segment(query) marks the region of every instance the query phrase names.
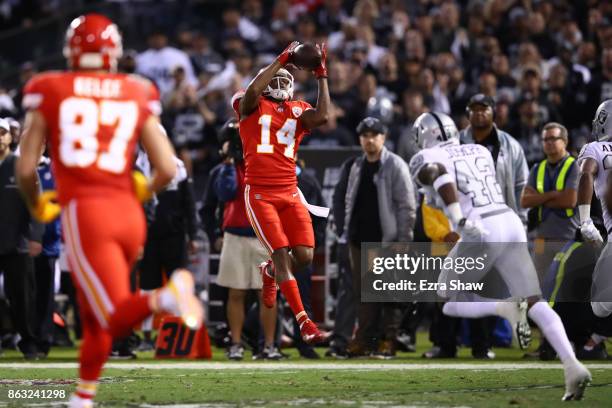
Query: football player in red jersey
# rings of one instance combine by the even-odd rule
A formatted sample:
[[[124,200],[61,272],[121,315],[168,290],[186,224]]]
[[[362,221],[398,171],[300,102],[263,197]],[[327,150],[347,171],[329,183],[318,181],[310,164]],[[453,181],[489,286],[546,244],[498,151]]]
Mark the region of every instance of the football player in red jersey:
[[[261,265],[263,282],[263,301],[266,306],[272,307],[276,301],[277,284],[287,301],[300,327],[302,337],[306,343],[320,342],[323,336],[304,310],[297,285],[293,274],[311,263],[313,258],[314,237],[311,219],[305,201],[297,187],[295,160],[299,144],[308,131],[327,122],[330,100],[327,77],[325,45],[319,47],[322,56],[320,64],[313,72],[318,81],[318,97],[315,109],[306,102],[293,100],[293,77],[284,67],[292,62],[293,54],[299,42],[292,43],[269,65],[260,71],[244,92],[240,92],[232,97],[232,105],[240,117],[240,134],[243,146],[245,165],[245,200],[248,218],[260,241],[271,255],[271,260]]]
[[[175,271],[168,285],[153,294],[131,294],[129,288],[129,272],[143,246],[146,231],[144,214],[139,200],[161,189],[172,179],[176,170],[171,146],[157,119],[160,109],[157,90],[150,82],[138,77],[113,72],[122,51],[121,38],[116,26],[103,15],[89,14],[74,19],[67,30],[64,52],[71,70],[64,72],[48,72],[33,77],[24,88],[23,104],[27,111],[20,157],[16,165],[18,184],[34,217],[43,222],[49,222],[62,211],[62,230],[73,278],[78,289],[77,293],[83,325],[83,339],[80,352],[80,379],[75,393],[69,402],[72,407],[92,407],[100,372],[111,350],[112,337],[124,337],[131,329],[154,311],[161,310],[179,314],[188,326],[196,328],[202,324],[203,312],[201,305],[193,293],[193,277],[185,270]],[[39,194],[36,166],[47,142],[57,186],[57,194]],[[140,139],[155,170],[150,182],[143,177],[132,177],[132,169],[136,145]]]

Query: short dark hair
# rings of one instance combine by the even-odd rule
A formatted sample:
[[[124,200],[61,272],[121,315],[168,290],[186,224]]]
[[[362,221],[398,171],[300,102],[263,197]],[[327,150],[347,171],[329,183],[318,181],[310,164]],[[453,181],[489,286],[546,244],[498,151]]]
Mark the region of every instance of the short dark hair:
[[[543,133],[548,130],[551,129],[559,129],[560,131],[560,136],[567,144],[568,142],[568,132],[566,127],[561,124],[557,122],[549,122],[543,127],[542,132]]]

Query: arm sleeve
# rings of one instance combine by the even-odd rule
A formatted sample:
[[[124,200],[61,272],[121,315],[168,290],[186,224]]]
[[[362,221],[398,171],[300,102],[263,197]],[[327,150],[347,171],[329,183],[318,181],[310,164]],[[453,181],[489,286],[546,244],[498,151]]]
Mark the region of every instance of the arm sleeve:
[[[393,196],[394,206],[397,210],[398,236],[398,241],[403,242],[407,242],[412,240],[415,221],[416,219],[416,200],[413,182],[408,165],[397,155],[396,166],[396,175],[393,191]]]
[[[40,110],[42,111],[47,101],[45,95],[45,83],[44,76],[40,75],[36,75],[27,82],[23,89],[22,107],[24,111],[33,110]]]
[[[219,199],[224,202],[227,202],[235,199],[238,187],[238,183],[236,171],[235,166],[230,164],[226,164],[221,167],[221,169],[213,185],[214,191]]]

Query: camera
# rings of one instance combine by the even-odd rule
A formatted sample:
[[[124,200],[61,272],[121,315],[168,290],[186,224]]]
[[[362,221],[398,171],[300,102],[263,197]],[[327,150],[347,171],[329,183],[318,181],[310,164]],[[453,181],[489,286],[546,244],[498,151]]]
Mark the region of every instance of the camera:
[[[227,142],[229,142],[227,152],[223,152],[223,148],[220,152],[222,159],[231,158],[235,161],[243,161],[243,150],[239,132],[239,122],[235,119],[230,119],[224,124],[219,133],[218,139],[221,146],[222,146]]]

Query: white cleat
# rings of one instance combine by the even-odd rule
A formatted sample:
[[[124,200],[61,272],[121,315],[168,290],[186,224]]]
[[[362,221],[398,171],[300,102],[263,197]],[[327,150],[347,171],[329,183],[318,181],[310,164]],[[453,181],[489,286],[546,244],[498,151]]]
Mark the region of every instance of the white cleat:
[[[590,384],[592,380],[590,372],[583,364],[577,361],[565,370],[565,393],[562,399],[563,401],[582,400],[586,386]]]
[[[517,302],[499,302],[497,308],[500,315],[509,321],[520,348],[523,349],[527,349],[531,342],[531,329],[529,325],[527,315],[528,305],[526,299],[522,299]]]
[[[198,330],[202,325],[204,318],[204,311],[201,302],[194,294],[195,284],[191,273],[184,269],[177,269],[172,275],[166,287],[174,299],[174,307],[172,311],[181,318],[186,326],[193,330]]]
[[[68,402],[68,407],[71,408],[93,408],[94,404],[92,399],[88,399],[82,398],[75,394],[72,394]]]

